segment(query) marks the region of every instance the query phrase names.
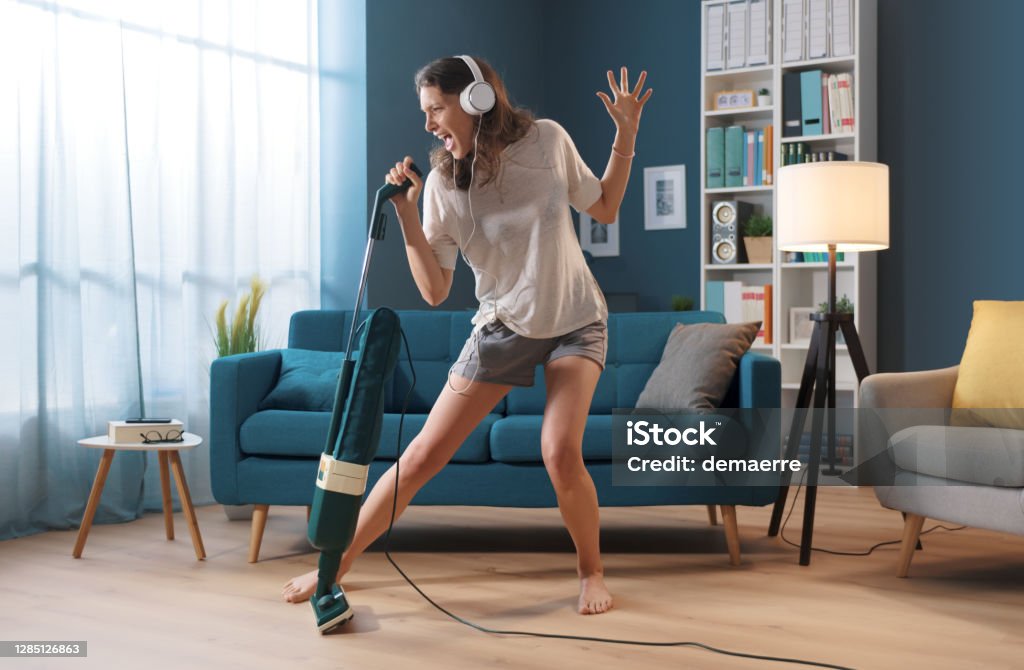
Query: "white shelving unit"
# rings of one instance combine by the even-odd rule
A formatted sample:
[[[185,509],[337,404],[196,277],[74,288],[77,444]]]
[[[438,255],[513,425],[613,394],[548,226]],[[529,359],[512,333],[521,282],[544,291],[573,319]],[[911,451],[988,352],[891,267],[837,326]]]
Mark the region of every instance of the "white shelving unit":
[[[827,263],[786,263],[776,246],[771,264],[745,265],[713,264],[711,254],[711,212],[714,201],[737,200],[752,204],[756,213],[770,214],[776,222],[774,185],[733,188],[706,188],[706,129],[741,124],[746,130],[761,129],[770,124],[774,129],[772,152],[776,176],[780,168],[783,144],[806,141],[812,151],[837,151],[847,154],[850,160],[874,161],[877,149],[876,76],[876,44],[877,0],[853,0],[853,55],[783,63],[783,0],[768,0],[771,64],[708,72],[706,67],[708,7],[730,4],[730,0],[705,0],[702,6],[701,85],[701,306],[706,306],[706,283],[711,280],[742,281],[750,285],[773,284],[774,343],[757,349],[781,360],[784,408],[794,406],[807,350],[807,343],[790,343],[789,312],[792,307],[814,307],[827,300]],[[819,69],[828,73],[853,73],[855,132],[815,136],[783,137],[783,73]],[[876,370],[877,346],[877,282],[876,253],[847,253],[837,269],[837,296],[848,295],[855,308],[855,321],[870,371]],[[719,91],[768,88],[772,95],[772,106],[720,111],[713,109],[714,97]],[[855,407],[857,403],[856,377],[845,345],[837,346],[837,407]]]

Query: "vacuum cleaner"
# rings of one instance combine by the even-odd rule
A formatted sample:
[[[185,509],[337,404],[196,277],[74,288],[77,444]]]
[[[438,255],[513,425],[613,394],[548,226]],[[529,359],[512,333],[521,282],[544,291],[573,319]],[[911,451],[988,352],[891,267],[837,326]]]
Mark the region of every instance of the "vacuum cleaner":
[[[401,330],[398,315],[389,308],[377,308],[360,324],[359,315],[374,244],[384,238],[385,223],[384,202],[413,185],[409,178],[402,185],[385,184],[376,193],[360,281],[345,356],[340,371],[328,436],[317,474],[307,534],[309,542],[320,552],[317,587],[310,599],[318,629],[322,634],[351,620],[353,613],[344,592],[335,580],[342,556],[352,541],[366,484],[369,467],[378,449],[383,416],[385,381],[394,373],[401,342]],[[352,352],[356,336],[361,329],[357,360]],[[422,178],[422,173],[414,164],[409,168]]]

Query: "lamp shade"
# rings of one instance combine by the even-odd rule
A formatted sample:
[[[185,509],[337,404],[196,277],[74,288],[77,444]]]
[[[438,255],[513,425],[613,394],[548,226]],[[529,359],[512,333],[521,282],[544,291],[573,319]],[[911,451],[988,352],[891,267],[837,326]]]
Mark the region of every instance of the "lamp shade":
[[[828,251],[828,244],[835,244],[838,251],[873,251],[889,248],[889,169],[887,165],[869,162],[827,161],[784,166],[777,173],[777,220],[775,233],[779,250],[792,251]]]

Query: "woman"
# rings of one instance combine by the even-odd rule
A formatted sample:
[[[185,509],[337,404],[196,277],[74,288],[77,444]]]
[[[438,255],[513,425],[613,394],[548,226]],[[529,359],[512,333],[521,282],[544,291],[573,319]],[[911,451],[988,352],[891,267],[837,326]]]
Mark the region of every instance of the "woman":
[[[473,319],[474,328],[420,432],[402,454],[396,513],[400,515],[418,490],[446,464],[465,439],[513,386],[532,386],[536,364],[543,364],[547,394],[541,437],[542,456],[557,496],[560,513],[577,549],[580,590],[578,609],[581,614],[602,613],[613,605],[604,580],[599,545],[599,514],[596,490],[582,459],[582,436],[593,394],[605,361],[607,308],[601,291],[585,263],[571,219],[569,204],[605,225],[614,222],[626,188],[641,111],[653,90],[640,97],[646,71],[631,92],[625,66],[618,85],[611,71],[606,74],[615,99],[598,92],[617,130],[603,179],[598,180],[580,158],[570,137],[555,121],[535,120],[527,110],[512,107],[501,79],[485,61],[467,57],[441,58],[419,70],[414,80],[428,131],[444,143],[431,153],[432,170],[424,183],[408,167],[411,157],[394,166],[385,180],[397,185],[409,178],[414,186],[391,198],[401,225],[411,271],[424,300],[436,307],[448,297],[458,252],[474,270],[480,308]],[[363,503],[353,541],[340,566],[339,581],[359,555],[389,526],[395,480],[394,466],[381,477]],[[460,103],[460,92],[482,79],[493,89],[486,113]],[[288,581],[283,590],[285,600],[306,602],[316,586],[316,570]],[[424,221],[421,227],[417,203],[424,192]]]

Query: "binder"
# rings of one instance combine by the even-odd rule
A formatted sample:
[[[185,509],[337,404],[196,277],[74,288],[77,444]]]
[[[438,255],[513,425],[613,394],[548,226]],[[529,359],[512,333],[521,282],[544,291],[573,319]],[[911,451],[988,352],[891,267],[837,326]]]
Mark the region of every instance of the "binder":
[[[853,54],[853,37],[854,15],[853,0],[832,0],[831,17],[831,55],[836,57],[843,56],[849,56]]]
[[[724,69],[725,25],[725,6],[721,4],[716,4],[707,6],[706,23],[706,45],[705,65],[706,71],[715,71]]]
[[[743,314],[743,301],[742,297],[743,283],[740,281],[725,281],[723,291],[723,303],[724,301],[723,313],[727,323],[741,323],[744,321]]]
[[[732,0],[728,5],[727,34],[728,38],[727,57],[727,69],[740,68],[746,66],[747,46],[747,32],[748,4],[747,0]]]
[[[804,49],[804,0],[783,0],[782,46],[784,62],[798,61],[803,59]]]
[[[800,73],[801,104],[802,114],[801,118],[803,136],[822,135],[821,81],[822,70],[808,70]]]
[[[725,187],[739,187],[743,185],[743,161],[744,145],[743,126],[736,125],[726,128],[725,133]]]
[[[747,66],[764,65],[770,63],[771,38],[769,14],[770,8],[768,0],[749,0],[749,34],[748,43]]]
[[[807,32],[806,43],[806,53],[805,58],[810,59],[827,57],[828,52],[827,37],[829,24],[827,14],[828,0],[807,0],[807,15],[806,28]]]
[[[768,125],[765,129],[764,139],[765,151],[765,171],[764,184],[771,185],[774,183],[774,129],[772,125]]]
[[[721,188],[725,186],[725,174],[724,170],[725,156],[725,130],[720,127],[706,129],[706,188]]]
[[[800,88],[800,73],[794,72],[783,72],[783,91],[783,128],[782,137],[793,137],[800,136],[802,131],[802,115]]]
[[[708,280],[705,286],[705,305],[704,309],[724,314],[724,281],[714,281]]]

